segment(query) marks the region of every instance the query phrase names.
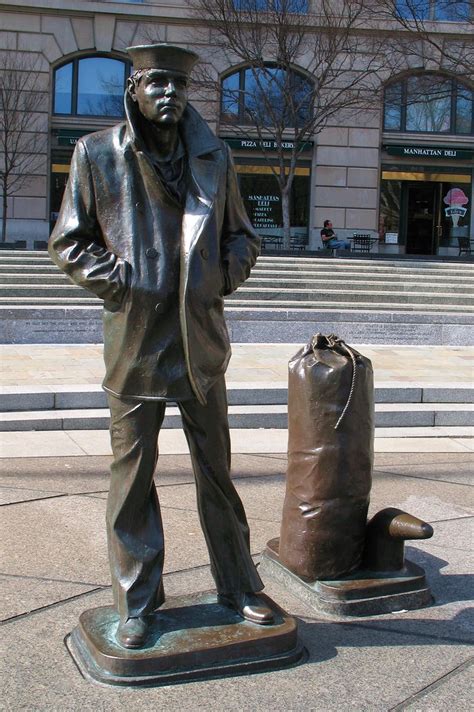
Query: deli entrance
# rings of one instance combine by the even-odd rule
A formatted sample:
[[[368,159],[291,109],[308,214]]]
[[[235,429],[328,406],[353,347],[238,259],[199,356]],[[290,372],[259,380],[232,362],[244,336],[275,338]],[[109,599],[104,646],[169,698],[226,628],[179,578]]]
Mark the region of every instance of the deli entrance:
[[[457,239],[470,237],[471,205],[471,174],[440,173],[382,171],[380,236],[384,237],[388,232],[396,235],[398,244],[403,247],[404,254],[421,255],[448,254],[445,248],[450,248],[453,254],[457,254],[459,244]]]

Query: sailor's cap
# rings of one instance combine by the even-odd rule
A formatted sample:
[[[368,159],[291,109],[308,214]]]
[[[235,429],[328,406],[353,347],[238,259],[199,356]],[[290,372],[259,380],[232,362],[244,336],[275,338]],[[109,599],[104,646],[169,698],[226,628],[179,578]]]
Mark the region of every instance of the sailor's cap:
[[[181,47],[165,43],[159,43],[157,44],[132,46],[127,48],[127,51],[131,57],[133,64],[134,71],[142,69],[157,69],[165,71],[170,71],[189,76],[194,66],[199,59],[197,54]]]

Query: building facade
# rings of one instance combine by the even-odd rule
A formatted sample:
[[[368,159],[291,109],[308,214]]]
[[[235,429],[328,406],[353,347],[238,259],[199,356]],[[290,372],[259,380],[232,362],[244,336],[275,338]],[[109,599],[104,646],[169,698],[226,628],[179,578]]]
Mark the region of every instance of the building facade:
[[[408,55],[395,74],[385,73],[380,79],[380,90],[365,111],[347,116],[334,116],[323,130],[308,138],[299,153],[291,199],[291,234],[313,250],[321,248],[320,231],[325,219],[331,219],[338,236],[350,237],[357,232],[377,237],[376,251],[417,255],[458,254],[458,238],[474,238],[473,183],[474,157],[473,87],[462,67],[446,67],[445,59],[434,51],[430,56]],[[131,67],[125,49],[128,45],[161,41],[184,44],[205,58],[209,50],[195,16],[185,1],[127,2],[76,0],[24,0],[21,6],[0,2],[0,52],[35,57],[36,89],[44,92],[45,102],[35,119],[45,140],[40,143],[40,160],[21,189],[8,197],[8,241],[25,240],[28,248],[45,241],[57,216],[74,146],[79,137],[122,120],[122,96]],[[232,92],[249,80],[245,66],[217,66],[216,95],[206,102],[198,92],[191,88],[190,100],[232,149],[246,206],[257,230],[277,245],[281,230],[281,198],[268,159],[272,139],[267,140],[263,156],[262,142],[248,125],[239,136],[239,118],[246,112]],[[450,42],[467,31],[460,23],[443,19],[432,23],[434,31],[445,35]]]

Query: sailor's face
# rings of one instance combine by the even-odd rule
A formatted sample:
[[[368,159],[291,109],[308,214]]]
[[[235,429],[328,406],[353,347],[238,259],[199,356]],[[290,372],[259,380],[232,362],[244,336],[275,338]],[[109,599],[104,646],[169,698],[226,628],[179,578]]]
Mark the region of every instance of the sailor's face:
[[[187,78],[176,72],[155,69],[151,69],[141,78],[138,84],[131,93],[132,98],[138,105],[140,112],[150,121],[160,126],[173,125],[177,124],[182,117],[187,101]]]

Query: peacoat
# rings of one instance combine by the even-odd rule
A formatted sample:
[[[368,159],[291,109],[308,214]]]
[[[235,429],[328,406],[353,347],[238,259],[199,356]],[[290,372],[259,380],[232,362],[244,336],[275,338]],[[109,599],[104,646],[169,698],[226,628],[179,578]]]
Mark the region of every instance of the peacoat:
[[[168,373],[175,366],[170,360],[176,359],[176,370],[184,362],[192,392],[203,405],[206,401],[206,393],[225,371],[230,357],[230,344],[223,312],[223,297],[233,292],[247,278],[259,252],[260,241],[249,220],[240,195],[235,170],[228,147],[214,135],[198,112],[188,104],[180,122],[179,130],[186,154],[187,188],[184,206],[179,206],[166,191],[146,151],[140,132],[140,119],[136,105],[126,92],[126,122],[84,137],[78,141],[72,160],[69,179],[58,219],[49,241],[49,252],[54,262],[77,284],[91,291],[104,301],[104,355],[106,371],[103,387],[116,395],[143,399],[162,397],[163,391],[157,392],[156,373],[160,368],[160,355],[166,353]],[[179,342],[179,348],[170,349],[170,341]]]

